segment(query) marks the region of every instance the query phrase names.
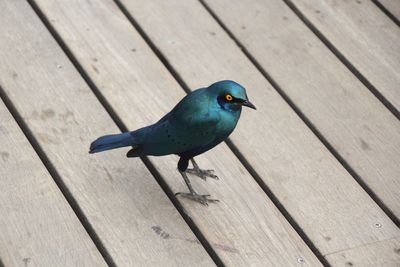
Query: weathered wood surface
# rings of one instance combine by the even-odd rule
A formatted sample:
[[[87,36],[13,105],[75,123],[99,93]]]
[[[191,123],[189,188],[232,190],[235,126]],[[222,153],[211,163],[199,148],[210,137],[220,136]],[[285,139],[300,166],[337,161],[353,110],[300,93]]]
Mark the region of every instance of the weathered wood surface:
[[[0,259],[7,266],[75,266],[79,265],[92,266],[106,266],[104,260],[52,178],[21,131],[2,101],[0,100],[0,180],[1,191],[0,196]],[[0,85],[4,84],[0,76]]]
[[[23,117],[80,207],[113,260],[119,265],[213,265],[212,261],[139,159],[125,159],[125,149],[87,156],[87,145],[97,136],[119,130],[28,5],[23,1],[0,2],[1,10],[5,15],[0,18],[0,84]],[[191,88],[203,86],[220,79],[235,79],[248,87],[250,97],[259,109],[255,112],[246,110],[232,139],[246,159],[278,198],[325,258],[333,265],[394,266],[400,262],[399,231],[285,103],[197,1],[147,2],[139,0],[125,3],[127,8]],[[320,43],[285,5],[268,1],[269,11],[263,10],[263,6],[229,2],[209,1],[210,6],[289,95],[311,121],[355,169],[364,171],[363,179],[373,171],[383,185],[369,186],[381,194],[392,210],[397,210],[395,189],[398,185],[394,179],[398,174],[393,166],[398,156],[398,122]],[[170,109],[185,94],[112,1],[72,2],[36,0],[39,6],[124,123],[132,129],[154,122]],[[221,145],[198,159],[202,167],[215,168],[222,180],[204,182],[195,177],[191,178],[196,189],[220,199],[221,203],[207,207],[179,198],[185,210],[226,265],[233,266],[297,265],[300,261],[312,266],[321,264],[225,145]],[[20,146],[7,157],[25,159],[31,168],[32,182],[26,187],[16,187],[11,196],[4,194],[6,206],[0,208],[19,215],[0,218],[0,242],[15,242],[15,229],[22,229],[19,242],[32,242],[40,247],[27,250],[15,249],[7,243],[6,250],[0,249],[0,258],[8,265],[36,264],[40,265],[85,264],[99,267],[104,261],[47,172],[7,111],[0,103],[0,116],[11,123],[13,141],[1,148]],[[21,225],[27,217],[48,216],[47,208],[56,215],[45,219],[49,226],[40,238],[54,239],[63,247],[74,246],[65,259],[45,256],[58,248],[46,247],[41,239],[35,240],[23,232],[31,228],[40,233],[36,224]],[[174,192],[187,190],[176,169],[176,157],[150,159]],[[15,161],[1,172],[23,176],[28,169],[8,170],[21,165]],[[67,228],[61,235],[53,235],[51,230],[61,225]],[[7,186],[20,186],[12,178],[1,181]],[[260,25],[242,24],[249,16]],[[24,203],[19,214],[15,213],[15,203]],[[44,188],[51,198],[51,205],[42,193]],[[0,129],[0,144],[5,129],[2,122]],[[27,257],[20,252],[32,252],[33,257]],[[225,16],[237,14],[234,21]],[[340,85],[342,92],[332,85]]]
[[[270,1],[254,0],[245,2],[241,1],[217,0],[219,1],[206,1],[219,17],[260,64],[282,88],[282,89],[325,138],[396,216],[400,218],[400,122],[325,46],[289,8],[283,1]]]
[[[370,244],[365,246],[360,247],[356,247],[348,250],[342,251],[332,254],[326,256],[331,264],[334,266],[369,266],[373,267],[377,266],[392,267],[396,267],[400,266],[400,238],[394,238],[392,239],[386,240]]]
[[[398,0],[378,0],[378,2],[382,4],[387,10],[399,20],[400,20],[400,1]]]
[[[400,109],[400,92],[399,88],[400,80],[400,28],[370,0],[358,0],[344,1],[328,0],[324,1],[316,0],[307,1],[291,0],[296,6],[331,43],[357,68],[394,107],[399,111]]]
[[[231,138],[240,151],[293,217],[323,255],[392,238],[399,236],[399,230],[375,203],[336,160],[288,106],[242,53],[229,37],[209,15],[198,1],[154,1],[150,2],[138,1],[123,1],[126,7],[142,28],[184,80],[192,88],[209,84],[217,80],[229,78],[243,83],[248,90],[248,95],[258,108],[256,112],[244,110],[240,123]],[[376,229],[373,225],[378,221],[384,226]]]
[[[188,266],[194,264],[200,266],[212,266],[213,262],[170,201],[144,165],[140,160],[129,160],[119,151],[94,156],[88,154],[88,146],[93,139],[105,133],[119,131],[112,120],[46,29],[26,1],[19,0],[13,1],[1,1],[2,16],[0,16],[1,31],[0,46],[0,66],[1,84],[68,188],[106,249],[116,264],[122,266]],[[61,223],[59,230],[62,237],[71,230],[63,229]],[[41,217],[55,216],[47,213],[40,213]],[[75,265],[83,265],[86,257],[82,256],[82,261]],[[53,232],[49,231],[49,235],[58,236]],[[168,232],[169,236],[165,235],[162,231]],[[76,241],[84,240],[83,236]]]
[[[37,0],[38,5],[55,28],[85,70],[122,120],[131,130],[154,122],[167,112],[184,96],[184,92],[164,67],[113,2],[108,0],[100,1],[93,5],[83,1],[45,1]],[[214,197],[220,199],[220,203],[206,207],[186,199],[178,198],[188,214],[226,265],[231,266],[276,266],[288,266],[297,265],[303,258],[305,265],[320,265],[316,258],[232,153],[224,144],[212,151],[199,158],[199,164],[205,168],[214,168],[222,180],[217,181],[210,179],[205,182],[193,176],[191,179],[195,189],[201,193],[209,193]],[[187,191],[186,186],[176,169],[177,157],[169,157],[149,158],[174,192]],[[127,150],[122,149],[115,152],[123,159]],[[96,157],[107,156],[110,152],[94,156]],[[131,165],[139,159],[129,159]],[[103,134],[113,133],[108,128]],[[168,230],[161,225],[162,230],[169,234]]]

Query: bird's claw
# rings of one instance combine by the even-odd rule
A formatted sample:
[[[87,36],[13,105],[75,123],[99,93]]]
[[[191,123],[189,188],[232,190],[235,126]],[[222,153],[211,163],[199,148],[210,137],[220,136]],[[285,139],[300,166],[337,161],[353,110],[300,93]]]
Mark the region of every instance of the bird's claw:
[[[209,201],[210,203],[215,202],[219,202],[219,200],[215,199],[213,199],[207,198],[211,196],[209,194],[201,195],[194,192],[190,193],[187,193],[179,192],[174,195],[177,196],[179,195],[183,197],[188,198],[192,200],[200,203],[206,206],[208,206]]]
[[[192,169],[187,169],[186,172],[193,174],[199,177],[204,180],[206,180],[208,176],[209,177],[216,180],[219,180],[219,177],[213,173],[216,171],[209,169],[211,170],[204,170],[197,168],[190,168]]]

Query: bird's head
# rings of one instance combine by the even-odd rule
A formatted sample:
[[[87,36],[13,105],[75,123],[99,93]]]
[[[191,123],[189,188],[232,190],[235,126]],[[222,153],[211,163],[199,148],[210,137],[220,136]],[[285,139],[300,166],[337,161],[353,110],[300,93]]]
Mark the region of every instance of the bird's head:
[[[257,109],[249,100],[247,96],[245,88],[239,84],[233,81],[227,80],[223,80],[225,81],[220,81],[213,84],[208,87],[208,89],[217,99],[218,104],[225,110],[240,110],[242,106],[245,106],[253,109]]]

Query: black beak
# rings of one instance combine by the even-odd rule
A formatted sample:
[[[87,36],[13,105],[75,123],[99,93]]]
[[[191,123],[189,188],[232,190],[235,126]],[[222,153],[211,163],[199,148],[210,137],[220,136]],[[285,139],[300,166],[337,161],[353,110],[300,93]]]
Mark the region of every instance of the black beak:
[[[246,100],[240,104],[242,104],[242,106],[246,106],[255,110],[256,110],[256,108],[250,101]]]

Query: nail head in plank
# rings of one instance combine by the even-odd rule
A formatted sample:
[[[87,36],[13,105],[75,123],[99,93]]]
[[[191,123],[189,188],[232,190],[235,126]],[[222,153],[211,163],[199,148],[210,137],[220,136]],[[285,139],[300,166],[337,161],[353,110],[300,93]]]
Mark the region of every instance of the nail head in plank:
[[[84,2],[76,2],[79,8],[67,9],[64,2],[60,1],[52,5],[47,5],[48,1],[38,1],[39,6],[46,16],[58,22],[53,24],[76,58],[123,121],[132,129],[144,126],[156,121],[176,104],[184,95],[183,91],[151,51],[112,1],[101,1],[94,7]],[[179,199],[190,217],[210,243],[226,265],[239,266],[274,264],[289,265],[298,264],[298,259],[302,258],[305,264],[318,265],[319,262],[242,166],[226,146],[222,145],[198,160],[201,165],[215,168],[221,179],[217,182],[210,179],[205,183],[195,177],[191,177],[193,183],[198,192],[205,193],[210,192],[212,196],[220,199],[221,203],[205,208],[185,199]],[[170,156],[150,160],[165,179],[174,192],[186,191],[186,187],[176,169],[177,157]],[[78,10],[85,13],[87,20],[79,22],[79,26],[70,25],[68,21],[76,21],[75,17]],[[84,28],[101,29],[92,34],[86,34]],[[103,26],[98,14],[108,20]],[[80,42],[86,42],[86,47],[80,47]],[[113,39],[110,43],[101,41]],[[133,43],[136,51],[131,51]],[[95,64],[96,70],[91,66]]]
[[[378,206],[374,202],[304,124],[242,53],[234,43],[197,1],[152,1],[153,5],[145,5],[143,1],[123,1],[126,7],[142,28],[188,85],[193,88],[222,79],[234,79],[244,84],[248,91],[248,95],[258,108],[256,112],[243,111],[241,120],[232,136],[232,140],[250,164],[261,177],[314,244],[323,254],[394,237],[399,234],[399,230]],[[387,228],[376,229],[372,227],[378,218],[386,223]]]

